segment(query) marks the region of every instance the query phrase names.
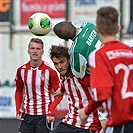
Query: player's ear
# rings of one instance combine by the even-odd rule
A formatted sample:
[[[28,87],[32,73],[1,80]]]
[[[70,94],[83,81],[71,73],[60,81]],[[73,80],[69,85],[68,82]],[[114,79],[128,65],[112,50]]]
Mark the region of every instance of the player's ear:
[[[72,24],[72,21],[69,20],[68,23]]]
[[[117,34],[119,31],[120,33],[121,27],[119,24],[117,28]]]

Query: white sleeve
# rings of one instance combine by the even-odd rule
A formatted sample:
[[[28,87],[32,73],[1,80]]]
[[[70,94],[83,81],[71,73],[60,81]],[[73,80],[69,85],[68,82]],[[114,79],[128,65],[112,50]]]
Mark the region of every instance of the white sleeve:
[[[106,120],[107,118],[107,112],[102,112],[98,111],[99,120]]]

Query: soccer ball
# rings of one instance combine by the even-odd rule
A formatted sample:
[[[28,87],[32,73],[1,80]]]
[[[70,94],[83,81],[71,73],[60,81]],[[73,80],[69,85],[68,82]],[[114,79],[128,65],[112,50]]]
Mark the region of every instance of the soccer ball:
[[[41,36],[45,36],[46,35],[51,31],[52,27],[52,23],[51,19],[49,15],[45,13],[38,12],[36,13],[35,13],[29,18],[28,23],[28,27],[31,33],[35,34],[33,35]]]

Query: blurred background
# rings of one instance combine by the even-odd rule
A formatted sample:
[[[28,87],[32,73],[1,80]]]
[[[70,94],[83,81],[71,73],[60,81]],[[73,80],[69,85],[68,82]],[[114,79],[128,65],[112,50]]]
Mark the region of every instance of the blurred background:
[[[118,39],[130,46],[133,46],[133,0],[0,0],[0,133],[6,133],[10,132],[13,133],[17,132],[19,121],[15,118],[15,113],[14,94],[15,88],[14,84],[13,84],[17,68],[29,60],[29,57],[27,53],[28,45],[30,39],[37,36],[33,35],[29,30],[27,24],[28,24],[28,20],[31,15],[36,12],[45,12],[51,17],[53,27],[57,23],[64,20],[68,21],[72,21],[73,24],[78,27],[84,22],[89,21],[95,24],[96,12],[101,6],[112,6],[118,9],[120,13],[120,18],[119,22],[121,26],[121,30],[118,35]],[[44,41],[45,45],[43,59],[53,65],[49,57],[49,49],[52,44],[60,44],[65,45],[69,47],[71,43],[71,41],[66,42],[60,39],[51,31],[45,36],[39,37]],[[67,100],[63,99],[61,103],[58,106],[56,110],[56,121],[62,119],[67,110]]]

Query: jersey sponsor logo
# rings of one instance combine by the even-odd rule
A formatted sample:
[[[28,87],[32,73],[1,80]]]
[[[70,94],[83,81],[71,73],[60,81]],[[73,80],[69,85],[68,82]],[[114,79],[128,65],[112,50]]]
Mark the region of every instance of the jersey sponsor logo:
[[[133,54],[131,50],[123,50],[125,51],[121,50],[114,50],[106,52],[106,56],[107,55],[109,60],[113,59],[120,58],[124,57],[131,58],[133,57]]]
[[[52,111],[48,111],[49,115],[51,112]]]

